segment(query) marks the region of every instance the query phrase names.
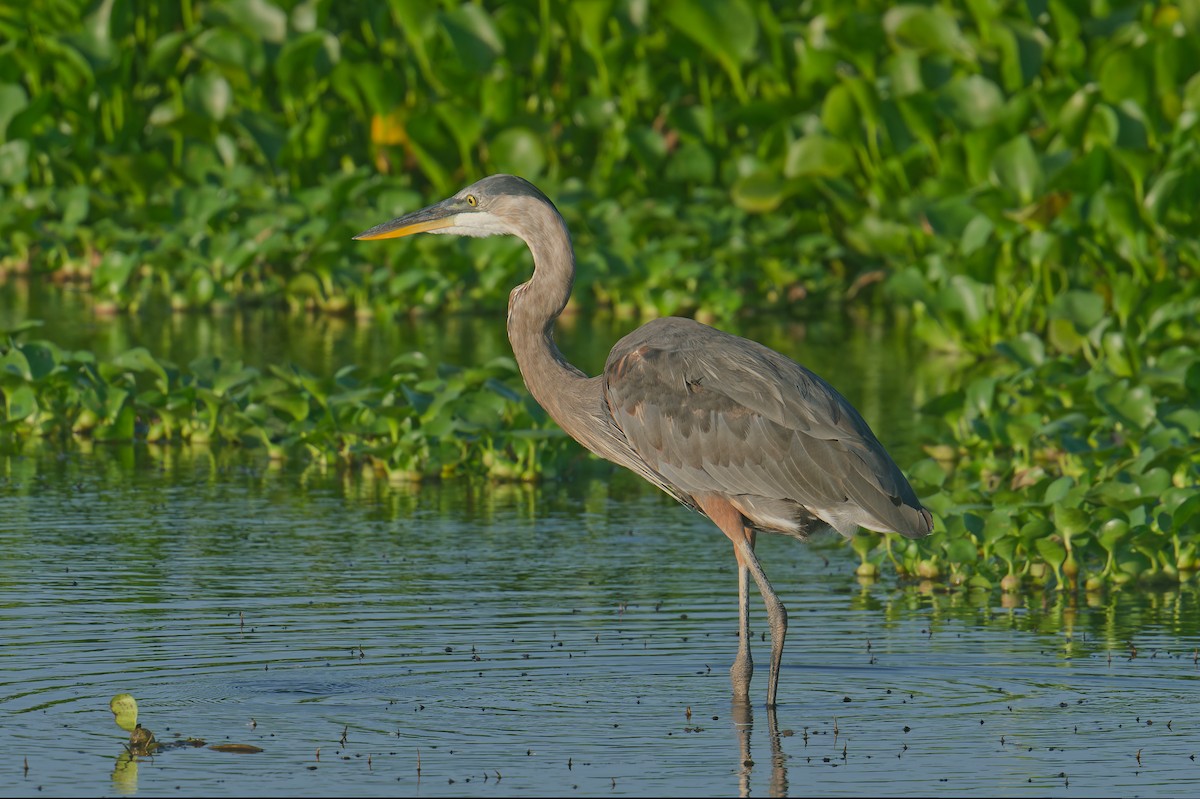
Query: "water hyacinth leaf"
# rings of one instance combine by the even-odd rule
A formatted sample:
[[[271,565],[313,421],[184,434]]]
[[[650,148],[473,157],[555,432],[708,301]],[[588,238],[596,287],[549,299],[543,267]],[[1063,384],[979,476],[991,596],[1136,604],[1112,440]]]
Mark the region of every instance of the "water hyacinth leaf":
[[[847,86],[839,83],[831,88],[825,96],[821,112],[821,121],[824,128],[837,138],[845,140],[852,140],[859,135],[862,123],[853,94]]]
[[[1049,564],[1053,567],[1060,567],[1066,558],[1066,549],[1060,541],[1052,537],[1041,537],[1036,539],[1035,544],[1036,549],[1040,556]]]
[[[1117,103],[1127,99],[1132,99],[1144,108],[1147,102],[1150,77],[1144,67],[1138,63],[1138,56],[1132,48],[1112,48],[1100,64],[1097,76],[1100,90],[1105,100],[1111,103]]]
[[[219,397],[246,385],[256,381],[260,378],[261,374],[257,369],[250,367],[242,367],[240,363],[234,363],[221,370],[212,380],[212,390]]]
[[[947,542],[944,550],[947,560],[952,563],[961,564],[973,564],[979,559],[978,549],[972,540],[967,537],[960,537]]]
[[[997,507],[990,511],[985,520],[981,538],[986,542],[991,543],[1010,536],[1014,533],[1014,509],[1010,507]]]
[[[758,36],[758,24],[751,6],[744,0],[676,0],[668,4],[666,11],[667,20],[716,59],[728,75],[739,98],[747,99],[738,67],[754,54]]]
[[[1141,487],[1136,483],[1129,479],[1127,475],[1120,475],[1114,479],[1104,480],[1092,488],[1091,495],[1096,501],[1115,507],[1122,507],[1143,502],[1143,493]]]
[[[20,349],[15,347],[0,355],[0,372],[4,375],[13,375],[23,381],[33,380],[29,362],[24,352]]]
[[[499,395],[509,402],[518,403],[522,401],[523,395],[514,390],[502,381],[495,378],[489,378],[483,383],[487,388]]]
[[[1050,506],[1063,500],[1075,485],[1074,479],[1069,476],[1062,476],[1051,483],[1047,488],[1043,497],[1043,502]]]
[[[188,76],[184,85],[184,95],[189,109],[198,115],[218,122],[225,119],[233,101],[233,91],[225,77],[216,70],[212,69]]]
[[[229,0],[220,6],[219,13],[227,16],[244,34],[257,37],[269,42],[277,44],[282,43],[287,36],[288,18],[287,13],[269,0]]]
[[[1195,170],[1169,169],[1160,174],[1155,180],[1143,201],[1145,207],[1155,221],[1162,223],[1171,207],[1172,201],[1177,193],[1177,189],[1194,182]]]
[[[1100,387],[1096,392],[1096,399],[1104,409],[1128,426],[1140,430],[1146,429],[1156,418],[1157,409],[1155,400],[1150,390],[1145,385],[1130,386],[1128,380],[1120,380]]]
[[[699,141],[687,141],[671,154],[670,152],[666,173],[667,177],[672,180],[685,183],[708,184],[714,180],[717,164],[707,146]]]
[[[989,288],[969,276],[960,274],[952,277],[948,284],[939,292],[939,299],[944,307],[958,312],[966,323],[972,324],[982,321],[986,316]]]
[[[504,51],[503,39],[490,15],[481,7],[467,2],[441,14],[441,22],[452,43],[455,55],[462,63],[463,67],[472,72],[485,72]]]
[[[969,226],[981,218],[977,211],[970,204],[970,198],[962,195],[948,196],[923,208],[924,217],[933,235],[949,239],[960,238],[965,234]]]
[[[1163,421],[1168,424],[1177,427],[1193,437],[1200,437],[1200,409],[1184,407],[1176,409],[1168,413],[1163,417]]]
[[[810,135],[797,140],[788,149],[783,172],[788,178],[809,177],[839,177],[857,166],[852,148],[839,140],[819,135]]]
[[[63,359],[62,351],[54,343],[47,341],[33,341],[19,346],[20,350],[25,357],[28,368],[28,379],[35,381],[43,380],[55,370]]]
[[[1057,502],[1053,508],[1054,523],[1057,530],[1067,538],[1086,532],[1089,527],[1089,516],[1084,510],[1078,507],[1071,507]]]
[[[440,103],[435,109],[436,114],[455,139],[460,151],[465,154],[469,154],[470,150],[481,140],[485,128],[486,120],[475,108],[471,108],[461,104],[447,103]],[[393,143],[402,143],[404,136],[396,136],[400,140]]]
[[[1026,368],[1038,366],[1045,362],[1045,344],[1041,338],[1030,332],[1024,332],[1013,338],[998,344],[996,348],[999,353],[1011,359]]]
[[[0,83],[0,143],[8,140],[7,132],[10,121],[28,105],[28,94],[20,83]]]
[[[911,480],[935,488],[943,485],[947,477],[946,471],[932,458],[926,458],[918,461],[906,471]]]
[[[966,388],[966,406],[980,416],[987,416],[991,413],[998,378],[979,378],[972,381]]]
[[[165,394],[169,391],[169,380],[165,368],[143,347],[137,347],[116,355],[110,363],[117,369],[139,372],[148,372],[155,377],[155,384],[159,391]]]
[[[1186,532],[1191,533],[1200,528],[1200,493],[1192,493],[1189,497],[1181,502],[1172,512],[1173,529],[1177,534]]]
[[[14,140],[0,145],[0,184],[13,186],[24,183],[29,177],[29,167],[30,142],[25,140]]]
[[[961,253],[965,256],[970,256],[985,246],[994,232],[995,225],[986,215],[978,214],[971,219],[963,230],[959,245]]]
[[[633,127],[628,134],[628,142],[634,156],[642,166],[648,169],[657,169],[665,160],[668,152],[666,141],[661,133],[649,126],[638,125]]]
[[[540,137],[530,129],[523,127],[513,127],[505,130],[494,137],[489,144],[489,156],[497,171],[525,176],[531,179],[541,175],[545,167],[547,158],[544,146]]]
[[[120,397],[120,404],[109,403],[110,407],[106,422],[98,426],[94,432],[94,437],[99,441],[128,441],[133,439],[135,430],[136,412],[132,405],[125,402],[128,392],[115,392],[110,395],[110,400]]]
[[[871,212],[863,216],[856,225],[843,231],[847,242],[861,253],[872,255],[897,256],[910,251],[912,237],[914,233],[911,227],[903,223],[883,218]]]
[[[1154,467],[1141,474],[1134,476],[1134,480],[1142,490],[1143,495],[1150,497],[1160,497],[1171,484],[1171,475],[1164,467]]]
[[[1031,203],[1043,188],[1044,176],[1038,155],[1029,137],[1023,132],[996,150],[991,163],[991,179],[994,184],[1015,193],[1020,202],[1024,204]]]
[[[775,173],[767,170],[758,170],[738,179],[731,188],[731,198],[738,207],[750,213],[769,213],[776,210],[786,199],[788,183]]]
[[[10,389],[3,390],[6,420],[10,422],[24,420],[38,412],[39,408],[37,395],[32,387],[26,384]]]
[[[885,32],[901,47],[913,48],[921,52],[939,52],[965,59],[972,57],[972,49],[956,21],[946,9],[940,6],[925,6],[913,4],[900,4],[884,13],[883,24]]]
[[[340,44],[337,38],[325,30],[314,30],[291,38],[283,46],[274,62],[275,71],[284,86],[295,92],[300,92],[313,77],[328,75],[341,58]]]
[[[1069,321],[1080,331],[1089,330],[1105,317],[1105,300],[1097,293],[1091,291],[1072,289],[1064,292],[1055,297],[1048,310],[1049,318]]]
[[[1004,113],[1005,99],[1002,91],[995,83],[980,75],[971,75],[952,80],[942,88],[938,95],[937,104],[939,111],[949,117],[961,129],[971,130],[987,128],[995,124]]]
[[[193,41],[193,45],[203,57],[223,66],[231,68],[250,75],[259,75],[267,62],[260,42],[248,38],[240,32],[227,28],[208,28],[200,33]]]
[[[1130,524],[1123,518],[1113,518],[1103,523],[1100,528],[1097,539],[1103,548],[1109,551],[1114,550],[1117,544],[1126,538],[1130,530]]]

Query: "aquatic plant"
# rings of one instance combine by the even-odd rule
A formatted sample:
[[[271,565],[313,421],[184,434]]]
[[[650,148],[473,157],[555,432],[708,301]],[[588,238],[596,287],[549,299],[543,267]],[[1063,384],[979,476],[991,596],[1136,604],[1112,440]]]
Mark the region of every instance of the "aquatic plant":
[[[559,202],[580,251],[578,303],[627,315],[699,314],[712,321],[767,311],[798,317],[836,311],[891,320],[899,333],[976,360],[958,389],[926,404],[941,425],[910,473],[938,515],[939,533],[927,543],[857,542],[863,574],[887,563],[920,579],[984,588],[1119,586],[1135,580],[1187,580],[1196,570],[1200,279],[1200,4],[1181,2],[1034,3],[641,2],[297,4],[260,0],[126,4],[49,0],[0,7],[0,73],[0,271],[90,286],[99,309],[207,309],[242,303],[375,315],[498,306],[529,268],[519,244],[498,239],[464,245],[433,238],[367,253],[349,238],[383,216],[413,209],[484,173],[510,170],[534,179]],[[524,480],[559,470],[576,455],[525,397],[509,362],[456,370],[407,354],[379,376],[348,368],[325,380],[285,366],[261,371],[204,358],[181,369],[139,349],[106,360],[16,332],[0,353],[3,435],[64,441],[184,441],[263,446],[267,454],[366,464],[398,479],[470,472]]]
[[[508,357],[466,370],[434,365],[419,352],[398,356],[381,375],[363,376],[353,367],[345,367],[330,379],[320,379],[296,367],[271,366],[266,372],[213,358],[199,358],[183,369],[159,360],[143,348],[130,349],[109,360],[98,360],[90,352],[64,351],[48,340],[12,341],[0,349],[0,391],[4,401],[0,432],[9,438],[36,437],[58,441],[178,443],[261,446],[269,458],[308,457],[321,462],[366,464],[394,482],[475,473],[505,480],[530,480],[553,473],[569,456],[564,437],[528,397],[513,388],[520,383],[515,364]]]
[[[410,308],[462,307],[498,300],[526,265],[520,249],[506,242],[468,248],[437,240],[367,257],[348,238],[381,215],[411,209],[484,173],[512,170],[535,180],[557,198],[576,235],[590,300],[629,313],[704,313],[716,319],[764,308],[806,314],[807,303],[911,307],[919,335],[934,343],[980,353],[1024,331],[1065,333],[1059,297],[1103,283],[1146,290],[1196,274],[1200,154],[1194,129],[1200,108],[1200,24],[1195,4],[938,3],[628,2],[342,5],[325,9],[260,0],[125,6],[53,0],[0,11],[0,34],[23,45],[0,52],[0,256],[7,269],[86,281],[111,306],[132,309],[161,297],[181,308],[258,301],[382,315]],[[1104,313],[1124,312],[1103,292]]]

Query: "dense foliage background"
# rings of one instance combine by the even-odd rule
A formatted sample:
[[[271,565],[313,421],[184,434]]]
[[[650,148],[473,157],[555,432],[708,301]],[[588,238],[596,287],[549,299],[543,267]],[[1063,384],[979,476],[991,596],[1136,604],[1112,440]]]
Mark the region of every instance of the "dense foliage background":
[[[898,4],[869,0],[673,0],[334,3],[43,0],[0,7],[0,260],[6,273],[88,283],[100,306],[133,311],[152,301],[195,310],[237,303],[270,303],[386,317],[403,310],[494,307],[529,268],[519,241],[416,239],[410,247],[361,247],[350,236],[495,171],[522,173],[555,197],[575,234],[582,272],[576,302],[631,314],[683,313],[724,320],[749,312],[842,308],[981,361],[962,388],[925,408],[945,423],[910,476],[937,516],[939,533],[922,543],[860,539],[864,576],[889,556],[902,572],[973,585],[1116,585],[1136,579],[1188,579],[1198,566],[1200,448],[1200,1],[973,0]],[[474,471],[529,479],[560,466],[565,448],[514,382],[510,362],[462,373],[406,355],[385,375],[319,381],[283,367],[269,374],[211,361],[180,369],[140,349],[108,362],[15,332],[0,361],[5,431],[11,436],[261,442],[277,457],[302,444],[318,458],[365,460],[399,477]]]

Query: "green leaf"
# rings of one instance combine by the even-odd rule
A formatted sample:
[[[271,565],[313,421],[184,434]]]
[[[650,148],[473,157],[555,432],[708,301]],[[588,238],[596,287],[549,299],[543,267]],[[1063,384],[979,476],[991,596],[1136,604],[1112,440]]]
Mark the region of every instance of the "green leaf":
[[[940,110],[951,118],[960,128],[970,130],[986,128],[994,124],[1003,116],[1005,108],[1005,99],[1002,91],[995,83],[980,75],[971,75],[951,80],[939,93],[937,103]]]
[[[217,121],[224,120],[233,102],[233,92],[227,80],[217,70],[209,70],[189,76],[184,87],[185,97],[191,110],[201,116]]]
[[[1044,181],[1044,177],[1040,163],[1032,142],[1026,134],[1022,133],[997,149],[993,157],[991,167],[991,179],[994,184],[1014,192],[1022,204],[1029,204],[1041,192]]]
[[[16,140],[0,145],[0,185],[15,185],[23,183],[29,178],[29,167],[30,142],[25,140]]]
[[[1156,418],[1157,410],[1155,401],[1150,389],[1143,385],[1129,387],[1129,380],[1120,380],[1103,386],[1097,390],[1096,395],[1098,401],[1105,410],[1128,426],[1138,430],[1145,430]]]
[[[277,5],[269,0],[226,0],[219,5],[220,12],[230,18],[244,34],[252,35],[272,43],[278,44],[283,42],[287,35],[287,13]]]
[[[138,709],[135,698],[131,694],[123,693],[114,696],[110,701],[110,709],[114,716],[115,723],[123,730],[132,731],[137,727]]]
[[[789,178],[806,177],[838,177],[855,168],[856,164],[853,150],[841,141],[820,135],[812,135],[796,140],[788,149],[783,173]]]
[[[777,209],[787,197],[788,185],[777,173],[766,170],[757,170],[750,174],[739,178],[731,189],[731,198],[738,207],[750,213],[768,213]]]
[[[167,374],[162,365],[143,347],[137,347],[119,354],[112,359],[111,366],[117,369],[139,372],[150,372],[156,379],[156,386],[158,390],[165,394],[169,392],[169,382]]]
[[[853,94],[845,84],[839,84],[832,87],[826,95],[822,105],[821,116],[822,125],[834,136],[843,139],[856,139],[860,134],[862,121],[858,112]]]
[[[451,40],[456,59],[460,61],[465,69],[474,72],[482,72],[490,69],[496,58],[504,52],[503,40],[497,27],[491,16],[481,7],[472,3],[463,3],[442,15],[442,24]]]
[[[39,341],[25,344],[20,346],[20,350],[26,358],[29,370],[29,379],[33,381],[39,381],[52,373],[58,366],[62,359],[62,351],[52,342]]]
[[[546,164],[546,152],[541,138],[530,129],[522,127],[513,127],[505,130],[496,136],[489,145],[489,153],[491,161],[499,172],[515,174],[530,179],[535,179],[542,174]]]
[[[667,5],[666,14],[668,22],[694,41],[716,59],[729,76],[735,92],[743,102],[747,101],[739,67],[754,54],[758,36],[758,24],[751,6],[744,0],[677,0]]]
[[[1066,558],[1066,550],[1062,543],[1050,537],[1045,537],[1036,539],[1035,544],[1036,549],[1044,561],[1057,569],[1062,565]]]
[[[1045,362],[1045,345],[1042,339],[1031,332],[1024,332],[1013,338],[998,344],[996,348],[998,352],[1015,361],[1023,367],[1035,367]]]
[[[994,232],[995,225],[986,215],[978,214],[969,221],[963,231],[960,241],[960,251],[964,256],[968,256],[976,252],[986,244]]]
[[[1067,538],[1086,532],[1089,526],[1089,516],[1082,508],[1068,506],[1056,503],[1053,508],[1055,528]]]
[[[1043,497],[1043,502],[1052,505],[1061,501],[1070,491],[1075,485],[1075,480],[1069,476],[1062,476],[1051,483],[1047,488]]]
[[[32,375],[28,359],[22,350],[18,348],[12,348],[0,356],[0,375],[14,375],[22,381],[32,381]]]
[[[22,85],[13,83],[0,83],[0,142],[6,141],[8,125],[12,118],[28,106],[28,95]]]
[[[1048,316],[1053,319],[1062,319],[1072,322],[1079,331],[1089,330],[1105,316],[1105,305],[1103,297],[1092,291],[1072,289],[1064,292],[1055,297],[1048,310]]]
[[[940,6],[928,6],[901,4],[892,8],[885,13],[883,19],[883,28],[898,46],[912,48],[922,52],[939,52],[965,59],[972,56],[973,50],[955,20],[946,9]]]
[[[36,393],[30,385],[24,384],[13,389],[4,391],[6,410],[6,420],[11,421],[17,421],[24,420],[38,411],[39,405]]]
[[[669,156],[666,174],[667,178],[674,181],[704,185],[710,184],[715,180],[716,162],[707,146],[697,141],[687,141]]]

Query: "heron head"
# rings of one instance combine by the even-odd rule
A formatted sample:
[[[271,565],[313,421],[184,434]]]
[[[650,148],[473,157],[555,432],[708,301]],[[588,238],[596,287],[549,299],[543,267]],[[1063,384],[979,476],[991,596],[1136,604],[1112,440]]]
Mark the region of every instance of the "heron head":
[[[463,189],[451,197],[422,209],[376,226],[354,237],[355,240],[376,240],[402,237],[422,232],[480,237],[505,234],[522,235],[521,224],[531,203],[553,207],[551,201],[530,182],[512,175],[492,175]]]

